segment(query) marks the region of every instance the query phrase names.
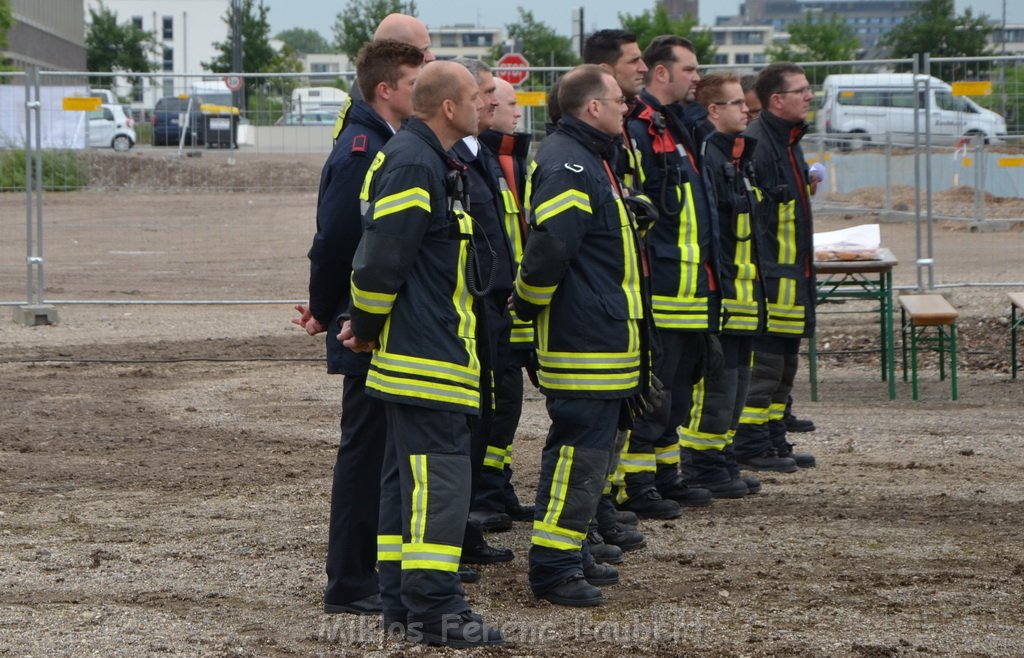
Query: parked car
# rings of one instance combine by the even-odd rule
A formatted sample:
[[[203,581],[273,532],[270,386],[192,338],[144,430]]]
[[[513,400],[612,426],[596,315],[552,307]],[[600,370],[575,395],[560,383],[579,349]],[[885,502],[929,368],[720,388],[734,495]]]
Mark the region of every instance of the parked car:
[[[116,151],[122,152],[130,150],[137,141],[137,137],[133,119],[125,113],[124,109],[121,105],[104,103],[96,110],[87,112],[88,123],[88,143],[90,147],[107,148],[112,148]]]
[[[837,143],[842,148],[856,148],[871,140],[882,140],[886,132],[901,140],[912,139],[914,133],[915,101],[914,74],[837,74],[827,76],[823,84],[824,103],[816,118],[818,131],[846,137]],[[934,77],[917,75],[918,130],[923,133],[928,122],[934,143],[952,143],[964,136],[980,135],[988,142],[998,142],[1006,137],[1007,130],[1004,118],[996,113],[980,107],[967,96],[954,96],[950,85]],[[923,89],[926,79],[928,83],[928,96]]]
[[[188,129],[185,136],[185,145],[203,145],[205,141],[205,125],[200,107],[202,103],[201,99],[197,97],[192,97],[191,110],[189,104],[190,96],[185,95],[163,97],[158,100],[151,118],[152,128],[152,142],[154,146],[179,145],[181,138],[182,127],[187,124]]]
[[[334,126],[340,107],[319,107],[299,112],[293,112],[284,114],[276,121],[275,125],[280,126],[294,126],[298,125],[307,126]]]

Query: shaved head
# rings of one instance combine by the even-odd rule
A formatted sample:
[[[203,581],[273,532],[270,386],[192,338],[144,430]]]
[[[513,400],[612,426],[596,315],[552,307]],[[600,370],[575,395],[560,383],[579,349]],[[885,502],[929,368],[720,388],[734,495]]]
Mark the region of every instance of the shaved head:
[[[509,82],[495,77],[497,106],[491,128],[500,132],[508,134],[514,133],[522,113],[517,104],[517,98],[515,89]]]
[[[437,59],[431,51],[431,40],[425,24],[416,17],[398,13],[392,13],[385,17],[378,26],[373,36],[374,40],[389,39],[413,45],[424,53],[424,62],[428,63]]]
[[[415,114],[423,120],[437,115],[445,100],[458,101],[466,85],[476,88],[477,84],[471,73],[464,66],[452,61],[434,61],[423,68],[415,84],[413,95],[413,103]]]

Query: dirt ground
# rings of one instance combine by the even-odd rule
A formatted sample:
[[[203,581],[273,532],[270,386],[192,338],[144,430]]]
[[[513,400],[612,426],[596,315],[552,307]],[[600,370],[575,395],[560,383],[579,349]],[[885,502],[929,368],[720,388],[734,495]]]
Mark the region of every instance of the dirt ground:
[[[290,324],[290,300],[304,298],[315,193],[284,194],[65,194],[46,197],[47,287],[55,300],[267,300],[275,303],[242,305],[58,304],[59,324],[33,327],[0,323],[0,656],[306,656],[432,656],[458,653],[388,640],[370,619],[320,613],[330,480],[336,446],[341,380],[324,374],[321,343]],[[516,551],[513,563],[482,567],[482,580],[466,587],[472,606],[506,631],[508,647],[466,654],[493,656],[985,656],[1024,656],[1024,499],[1021,418],[1024,380],[1009,379],[1008,308],[1002,288],[960,286],[944,290],[961,312],[960,401],[951,402],[931,359],[922,376],[922,401],[911,401],[909,385],[899,380],[896,401],[888,401],[871,346],[878,330],[869,315],[822,315],[821,344],[845,353],[821,359],[820,402],[810,402],[805,369],[798,375],[797,413],[817,422],[817,432],[793,437],[820,465],[795,474],[766,476],[762,494],[737,501],[721,501],[671,522],[641,522],[649,546],[629,554],[602,607],[579,611],[535,601],[526,584],[527,524],[490,538]],[[973,233],[945,224],[935,230],[940,282],[1021,282],[1022,233]],[[24,195],[0,195],[0,300],[17,300],[24,295]],[[542,400],[530,387],[515,446],[516,482],[521,497],[532,497],[547,423]],[[912,224],[884,224],[882,241],[900,256],[896,285],[914,284]],[[821,231],[873,220],[873,216],[819,215]]]

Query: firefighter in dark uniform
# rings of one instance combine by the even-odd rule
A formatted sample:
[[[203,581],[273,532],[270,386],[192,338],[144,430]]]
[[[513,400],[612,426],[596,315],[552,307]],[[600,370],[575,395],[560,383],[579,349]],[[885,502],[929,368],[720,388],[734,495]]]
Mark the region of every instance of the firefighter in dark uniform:
[[[457,574],[471,494],[471,418],[480,415],[481,396],[476,304],[472,294],[473,221],[464,208],[464,165],[447,154],[456,141],[477,131],[480,98],[477,83],[465,68],[452,62],[435,62],[425,66],[413,90],[414,116],[377,156],[365,180],[360,198],[367,202],[363,236],[353,260],[351,320],[345,324],[339,337],[347,348],[373,352],[366,383],[367,394],[385,402],[387,439],[381,497],[381,533],[378,538],[381,553],[401,553],[400,573],[382,562],[380,570],[385,623],[403,625],[408,640],[460,647],[500,644],[503,636],[470,611]],[[400,519],[400,535],[386,533],[384,519]],[[397,479],[386,475],[397,470]]]
[[[733,73],[716,73],[702,79],[696,87],[696,102],[707,111],[707,120],[714,129],[705,138],[701,146],[703,171],[710,184],[719,224],[719,281],[722,304],[722,320],[719,339],[723,358],[723,369],[714,376],[705,376],[694,388],[689,425],[680,428],[683,476],[689,484],[706,488],[719,498],[739,498],[760,490],[760,482],[752,476],[741,476],[730,446],[745,400],[749,382],[751,343],[763,325],[764,297],[758,272],[754,233],[762,217],[761,192],[753,185],[751,156],[755,142],[740,133],[747,127],[746,104],[739,76]]]
[[[474,493],[473,510],[508,514],[513,521],[533,521],[534,505],[522,505],[511,482],[512,470],[512,445],[522,411],[523,393],[523,368],[533,364],[533,323],[523,321],[512,313],[508,340],[509,354],[504,366],[495,372],[495,405],[493,423],[478,484]],[[495,197],[510,250],[514,274],[521,260],[527,232],[522,200],[524,193],[531,134],[514,132],[521,112],[518,108],[514,88],[506,81],[494,77],[496,106],[486,129],[481,121],[481,132],[478,139],[493,163],[497,188]]]
[[[604,598],[596,585],[617,583],[615,567],[585,562],[582,545],[603,489],[625,401],[646,392],[648,367],[642,337],[644,306],[637,225],[625,205],[621,182],[613,173],[610,160],[626,106],[620,87],[609,73],[597,66],[583,65],[567,73],[559,82],[559,102],[563,115],[555,132],[545,139],[538,152],[531,184],[530,231],[511,302],[522,319],[536,319],[538,378],[552,423],[543,449],[530,554],[530,585],[536,596],[558,604],[576,606],[599,605]]]
[[[693,90],[699,79],[695,50],[688,40],[674,36],[656,37],[643,53],[649,69],[647,87],[638,98],[638,109],[627,120],[627,129],[640,158],[640,178],[642,189],[658,209],[659,218],[646,237],[650,257],[653,317],[661,349],[655,363],[655,373],[665,387],[665,403],[660,407],[638,419],[620,464],[622,485],[615,496],[620,506],[644,517],[653,500],[661,498],[692,506],[710,504],[712,495],[705,489],[686,486],[679,473],[680,446],[677,428],[686,424],[691,406],[691,391],[713,361],[706,356],[717,341],[720,299],[717,278],[718,225],[700,165],[700,156],[693,138],[694,125],[683,114],[681,102],[693,100]]]
[[[424,59],[418,48],[384,39],[364,46],[357,59],[356,70],[369,102],[357,102],[350,110],[348,123],[322,170],[317,211],[317,230],[310,253],[309,304],[295,307],[302,316],[294,321],[312,335],[326,331],[328,373],[345,375],[342,398],[341,435],[333,476],[326,568],[328,580],[324,595],[324,611],[330,613],[380,614],[381,606],[376,568],[378,511],[376,504],[361,504],[359,500],[378,501],[386,431],[382,403],[366,395],[365,384],[370,355],[353,353],[338,342],[336,331],[330,330],[350,305],[349,281],[354,251],[362,233],[359,193],[363,179],[377,153],[412,113],[412,87]]]
[[[806,118],[814,94],[802,68],[792,63],[773,63],[760,72],[755,87],[763,109],[745,133],[756,141],[754,155],[755,177],[766,198],[765,227],[759,234],[758,250],[766,298],[766,322],[764,335],[755,339],[750,387],[734,442],[735,455],[741,466],[754,470],[793,472],[799,469],[798,457],[808,467],[815,463],[812,455],[794,453],[786,438],[784,418],[786,405],[795,377],[801,338],[814,332],[816,292],[813,264],[813,223],[809,195],[808,169],[800,142],[807,129]]]

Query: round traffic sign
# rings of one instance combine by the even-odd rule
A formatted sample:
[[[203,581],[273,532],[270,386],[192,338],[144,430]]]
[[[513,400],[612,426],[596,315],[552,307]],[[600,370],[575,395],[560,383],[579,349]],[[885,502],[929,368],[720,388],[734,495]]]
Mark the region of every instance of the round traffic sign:
[[[521,53],[509,53],[504,55],[496,62],[495,69],[496,75],[500,78],[514,85],[520,85],[529,77],[529,63]]]
[[[224,82],[228,89],[232,91],[239,91],[243,85],[243,81],[241,77],[236,75],[230,75],[224,77]]]

